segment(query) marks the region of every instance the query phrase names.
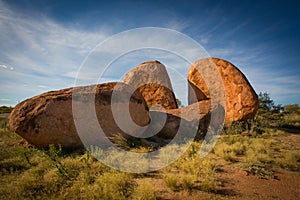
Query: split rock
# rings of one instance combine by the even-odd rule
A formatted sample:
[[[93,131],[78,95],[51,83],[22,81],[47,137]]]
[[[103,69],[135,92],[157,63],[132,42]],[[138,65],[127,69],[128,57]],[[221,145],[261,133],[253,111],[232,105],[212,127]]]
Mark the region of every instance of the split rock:
[[[190,67],[188,72],[189,90],[189,104],[195,103],[195,99],[199,101],[211,99],[211,95],[205,80],[203,74],[200,73],[202,69],[206,67],[210,68],[216,67],[220,75],[222,81],[226,96],[226,105],[225,109],[226,111],[225,124],[228,125],[233,121],[250,119],[254,118],[259,105],[258,97],[251,85],[243,73],[236,67],[231,63],[227,61],[221,59],[215,58],[206,58],[197,61]],[[209,81],[217,83],[216,76],[209,76],[209,74],[204,74],[208,77]],[[225,94],[215,94],[220,97]],[[215,88],[221,88],[220,86],[214,85]],[[192,98],[193,94],[195,94],[196,98]]]
[[[134,87],[141,93],[149,107],[153,106],[158,105],[162,106],[165,110],[174,109],[178,108],[175,96],[173,92],[172,85],[165,66],[158,61],[148,61],[150,62],[145,62],[139,65],[127,73],[124,77],[123,82]]]

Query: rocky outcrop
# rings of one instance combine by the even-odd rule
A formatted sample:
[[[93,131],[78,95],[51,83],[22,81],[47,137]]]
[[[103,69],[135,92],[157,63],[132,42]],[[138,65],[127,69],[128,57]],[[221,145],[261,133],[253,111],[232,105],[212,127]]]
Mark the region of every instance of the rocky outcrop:
[[[161,131],[160,131],[158,135],[162,137],[175,137],[178,132],[180,127],[181,127],[181,129],[185,131],[185,135],[188,136],[190,130],[192,132],[197,130],[198,129],[203,130],[207,130],[209,122],[211,109],[211,105],[209,100],[206,101],[203,101],[195,103],[185,107],[176,109],[168,110],[166,111],[167,115],[167,119],[165,124]]]
[[[196,135],[196,132],[201,133],[199,132],[205,133],[209,127],[216,132],[223,124],[224,120],[224,109],[222,106],[218,105],[212,107],[210,100],[204,100],[181,108],[163,111],[149,111],[155,122],[150,124],[147,131],[150,131],[159,129],[157,136],[164,138],[174,138],[178,133],[181,134],[181,138],[185,139],[189,138],[194,139],[194,138],[199,139],[199,135]],[[157,128],[158,125],[161,128]]]
[[[145,62],[139,65],[127,73],[124,77],[123,82],[134,87],[141,93],[145,100],[148,106],[151,107],[156,105],[160,105],[167,110],[172,109],[176,109],[177,107],[176,99],[174,94],[169,76],[164,65],[157,61],[148,61],[150,62]]]
[[[126,125],[130,117],[138,126],[146,126],[150,121],[147,107],[143,98],[139,92],[135,91],[129,86],[123,83],[106,83],[97,85],[72,88],[49,92],[42,94],[26,100],[18,104],[11,113],[9,122],[11,129],[24,138],[30,143],[40,147],[46,147],[50,144],[59,145],[66,147],[77,147],[82,146],[82,138],[86,133],[85,143],[93,143],[97,142],[96,137],[87,137],[90,133],[98,128],[93,125],[92,121],[93,115],[88,116],[94,109],[99,123],[104,133],[109,137],[113,134],[121,134],[126,137],[127,134],[122,131],[116,123],[112,110],[111,102],[113,94],[117,97],[113,100],[117,108],[129,108],[129,112],[130,116],[126,115],[126,109],[116,110],[114,112],[123,117]],[[84,124],[79,137],[75,125],[74,120],[82,120],[78,123]],[[83,106],[77,107],[76,116],[73,116],[72,106]],[[130,134],[134,134],[136,130],[132,130]],[[94,102],[88,102],[92,99]]]
[[[40,147],[46,147],[52,144],[67,147],[77,147],[93,145],[110,146],[113,139],[108,139],[116,135],[121,135],[126,138],[132,137],[153,139],[157,137],[164,138],[166,142],[175,137],[176,141],[179,142],[194,138],[196,133],[209,131],[209,134],[219,133],[224,121],[228,125],[234,121],[253,118],[258,108],[258,97],[245,76],[232,64],[222,59],[213,58],[196,61],[188,70],[189,91],[189,105],[182,108],[177,108],[176,98],[173,92],[169,76],[164,65],[157,61],[146,62],[139,65],[124,76],[123,83],[114,82],[88,86],[77,87],[44,93],[26,100],[18,104],[11,113],[9,123],[11,128],[30,143]],[[153,110],[148,108],[160,105],[163,109]]]
[[[213,83],[218,83],[217,76],[212,76],[202,69],[208,68],[207,69],[216,67],[220,75],[223,85],[224,86],[217,85],[213,85],[210,87],[217,88],[224,88],[226,96],[226,105],[225,109],[226,111],[225,122],[228,126],[233,121],[241,120],[250,119],[254,117],[258,108],[259,104],[257,95],[245,76],[240,70],[231,63],[227,61],[221,59],[215,58],[209,58],[196,61],[189,69],[188,73],[189,89],[189,104],[195,103],[195,100],[198,101],[210,99],[213,98],[211,94],[206,83],[207,79]],[[214,97],[218,97],[222,98],[223,94],[215,94]],[[192,98],[194,93],[197,98]]]

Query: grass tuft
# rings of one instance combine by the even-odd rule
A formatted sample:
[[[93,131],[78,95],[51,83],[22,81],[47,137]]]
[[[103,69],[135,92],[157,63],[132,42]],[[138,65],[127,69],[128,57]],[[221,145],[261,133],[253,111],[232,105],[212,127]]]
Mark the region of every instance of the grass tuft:
[[[147,183],[140,183],[134,190],[131,196],[132,200],[156,200],[157,198],[156,192],[152,186],[152,185],[146,182]]]

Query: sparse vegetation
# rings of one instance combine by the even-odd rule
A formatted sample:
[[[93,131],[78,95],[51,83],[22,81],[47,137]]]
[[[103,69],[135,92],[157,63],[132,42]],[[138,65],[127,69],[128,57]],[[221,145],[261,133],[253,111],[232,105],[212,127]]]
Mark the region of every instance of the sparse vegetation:
[[[0,114],[6,113],[10,113],[13,109],[13,107],[9,106],[10,107],[6,106],[1,106],[0,109]]]
[[[134,190],[132,196],[132,200],[156,200],[157,198],[156,193],[152,185],[151,184],[146,182],[147,183],[140,183]]]
[[[178,178],[177,176],[172,174],[173,175],[167,175],[164,179],[164,181],[167,187],[173,191],[178,191],[179,189],[179,185]]]
[[[298,145],[292,145],[288,142],[283,142],[287,137],[286,130],[299,130],[300,118],[298,105],[279,106],[274,104],[267,94],[260,94],[261,103],[260,109],[254,120],[235,122],[230,126],[225,128],[212,152],[206,158],[199,158],[198,153],[203,140],[192,142],[187,150],[177,161],[175,153],[183,148],[176,144],[170,145],[166,148],[147,146],[148,142],[144,139],[138,140],[126,139],[119,135],[110,138],[115,144],[123,149],[131,152],[142,153],[159,149],[158,155],[163,162],[173,162],[172,164],[154,173],[140,174],[123,173],[113,169],[99,162],[86,151],[81,149],[71,151],[50,145],[49,148],[41,149],[28,145],[24,140],[10,130],[7,124],[7,115],[1,115],[0,122],[0,199],[123,199],[142,200],[163,199],[165,193],[183,195],[185,199],[201,192],[201,194],[214,195],[209,198],[215,198],[222,193],[222,189],[226,184],[219,177],[223,172],[219,170],[225,165],[243,170],[249,176],[255,176],[261,179],[277,179],[277,173],[282,170],[299,175],[300,165],[300,155]],[[112,161],[117,161],[126,165],[126,159],[122,153],[117,153],[112,157],[106,157]],[[141,169],[149,168],[149,163],[142,158],[135,165]],[[94,146],[88,150],[97,156],[102,156],[104,152]],[[160,186],[155,186],[153,182],[160,182]]]
[[[292,151],[287,151],[282,154],[279,159],[276,160],[276,161],[282,168],[293,171],[298,171],[300,170],[300,166],[299,164],[300,160],[300,156],[299,151],[295,151],[296,150]]]
[[[183,103],[182,105],[181,99],[180,101],[177,97],[176,100],[176,101],[178,108],[184,107]]]
[[[244,167],[247,173],[247,175],[251,174],[259,177],[260,178],[264,179],[271,178],[275,178],[273,171],[269,169],[265,166],[261,164],[257,163],[247,163]]]

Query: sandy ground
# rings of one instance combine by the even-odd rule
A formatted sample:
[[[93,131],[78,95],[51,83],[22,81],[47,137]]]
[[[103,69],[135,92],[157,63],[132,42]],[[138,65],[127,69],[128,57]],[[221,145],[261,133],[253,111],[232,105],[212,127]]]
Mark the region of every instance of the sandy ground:
[[[236,164],[229,164],[224,161],[224,163],[218,161],[216,176],[220,184],[217,191],[214,193],[207,193],[200,190],[194,190],[190,193],[187,191],[174,192],[167,188],[162,178],[157,176],[155,173],[142,180],[151,183],[157,192],[159,199],[171,200],[192,199],[190,200],[213,199],[246,200],[255,200],[260,199],[267,200],[271,199],[282,200],[296,200],[300,199],[300,173],[288,171],[280,168],[276,169],[275,176],[277,178],[262,179],[254,175],[250,175]],[[300,134],[290,134],[279,138],[284,143],[288,145],[293,149],[300,149]]]

